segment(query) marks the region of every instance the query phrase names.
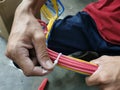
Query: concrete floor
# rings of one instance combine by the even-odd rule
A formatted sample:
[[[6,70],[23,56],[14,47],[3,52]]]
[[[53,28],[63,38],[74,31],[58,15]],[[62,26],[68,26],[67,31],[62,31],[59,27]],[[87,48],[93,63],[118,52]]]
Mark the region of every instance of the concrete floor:
[[[84,80],[85,76],[74,72],[70,71],[57,67],[55,68],[53,72],[46,76],[42,77],[27,77],[23,75],[22,71],[17,69],[8,58],[4,55],[6,47],[7,42],[1,36],[0,38],[0,90],[37,90],[38,87],[43,79],[46,77],[49,79],[49,84],[47,89],[45,90],[98,90],[97,87],[89,87],[86,85]],[[65,0],[61,0],[63,3],[65,7],[65,11],[60,18],[62,18],[67,15],[70,14],[72,15],[79,11],[87,4],[96,0]]]

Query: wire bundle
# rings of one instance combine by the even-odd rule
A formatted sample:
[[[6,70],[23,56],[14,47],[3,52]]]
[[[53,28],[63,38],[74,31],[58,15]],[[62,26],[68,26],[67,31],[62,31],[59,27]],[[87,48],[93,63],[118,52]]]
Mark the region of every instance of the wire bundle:
[[[70,70],[80,73],[87,75],[90,75],[95,72],[98,67],[97,65],[83,60],[75,58],[68,56],[62,54],[62,56],[61,54],[58,62],[58,65],[69,70]],[[59,54],[59,53],[56,52],[47,48],[48,53],[50,57],[53,62],[55,61]],[[47,27],[46,23],[40,20],[38,20],[40,24],[44,27],[44,32],[46,35],[47,31],[46,25]]]
[[[80,73],[87,75],[90,75],[94,73],[98,67],[96,64],[93,64],[89,62],[82,60],[74,58],[69,56],[63,55],[62,54],[59,58],[58,65],[69,70],[70,70]],[[52,61],[56,60],[56,57],[60,54],[52,50],[48,49],[47,48],[48,52],[48,53]]]
[[[61,54],[63,55],[60,55],[58,62],[58,64],[59,66],[69,70],[71,70],[82,74],[89,75],[93,74],[97,69],[98,67],[97,65],[83,60],[75,58],[68,56]],[[38,20],[41,25],[43,26],[44,32],[46,36],[47,39],[48,37],[48,36],[52,27],[53,24],[55,20],[59,17],[58,12],[58,8],[57,1],[55,0],[51,0],[54,6],[55,12],[56,10],[56,15],[52,16],[52,15],[45,5],[42,7],[41,11],[42,11],[44,15],[49,21],[48,25],[46,25],[46,23],[40,20]],[[59,54],[59,53],[56,52],[47,48],[48,52],[48,53],[50,57],[53,62],[55,61]]]
[[[55,9],[56,14],[54,16],[47,7],[46,5],[43,5],[43,8],[42,6],[41,11],[45,17],[45,18],[49,20],[49,22],[47,26],[48,30],[48,33],[46,33],[46,38],[47,38],[50,31],[54,22],[58,17],[59,16],[58,13],[59,10],[58,9],[57,1],[55,0],[51,0],[51,1],[53,4],[54,9]]]

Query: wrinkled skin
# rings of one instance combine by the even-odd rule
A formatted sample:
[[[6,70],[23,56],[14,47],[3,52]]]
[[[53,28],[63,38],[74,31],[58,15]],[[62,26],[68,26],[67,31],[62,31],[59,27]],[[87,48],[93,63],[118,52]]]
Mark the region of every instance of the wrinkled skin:
[[[98,85],[100,88],[100,90],[120,90],[120,56],[103,56],[99,58],[90,62],[95,63],[99,65],[98,70],[96,70],[96,72],[92,75],[86,78],[86,82],[89,86]]]
[[[29,3],[31,2],[26,3],[27,1],[27,0],[23,0],[23,1],[18,7],[15,13],[14,21],[12,27],[11,32],[9,37],[7,46],[6,55],[16,63],[23,71],[26,76],[37,76],[44,75],[50,72],[53,68],[53,64],[48,55],[47,50],[46,52],[45,36],[41,27],[37,20],[34,16],[35,11],[34,13],[29,5],[30,3],[30,5],[34,3],[33,2]],[[35,7],[34,7],[35,9],[37,8]],[[28,0],[29,1],[31,0]]]

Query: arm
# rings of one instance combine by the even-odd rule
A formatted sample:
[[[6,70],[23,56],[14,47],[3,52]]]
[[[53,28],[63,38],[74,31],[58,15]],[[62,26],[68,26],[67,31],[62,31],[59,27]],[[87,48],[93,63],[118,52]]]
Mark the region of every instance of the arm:
[[[37,76],[44,75],[51,71],[53,68],[53,64],[49,57],[47,52],[46,50],[46,46],[45,42],[46,42],[44,34],[42,29],[40,25],[34,15],[38,12],[39,12],[40,9],[45,2],[45,0],[23,0],[19,6],[18,6],[16,10],[14,19],[10,35],[8,41],[6,53],[6,57],[7,56],[15,62],[23,71],[26,76]]]
[[[89,86],[96,85],[98,85],[101,89],[102,90],[120,90],[120,56],[103,56],[97,59],[92,61],[94,63],[98,64],[99,66],[98,70],[92,75],[91,76],[86,78],[86,81]]]

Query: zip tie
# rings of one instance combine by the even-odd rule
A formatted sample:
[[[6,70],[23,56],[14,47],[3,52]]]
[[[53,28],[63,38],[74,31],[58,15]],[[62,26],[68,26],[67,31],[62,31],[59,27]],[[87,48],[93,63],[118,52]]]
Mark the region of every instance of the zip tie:
[[[54,66],[57,65],[58,62],[60,57],[62,54],[63,53],[59,53],[55,61],[54,62],[53,66],[54,64]]]

